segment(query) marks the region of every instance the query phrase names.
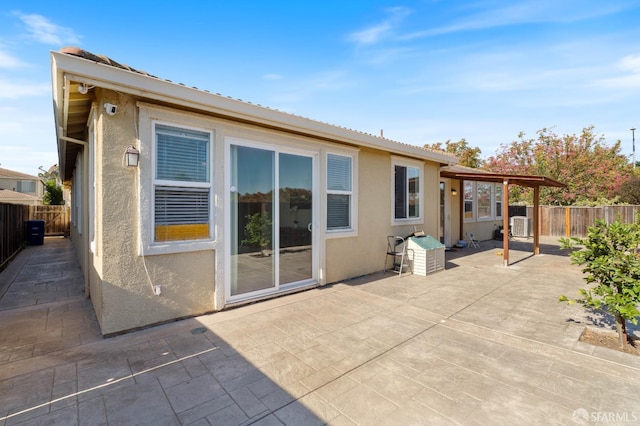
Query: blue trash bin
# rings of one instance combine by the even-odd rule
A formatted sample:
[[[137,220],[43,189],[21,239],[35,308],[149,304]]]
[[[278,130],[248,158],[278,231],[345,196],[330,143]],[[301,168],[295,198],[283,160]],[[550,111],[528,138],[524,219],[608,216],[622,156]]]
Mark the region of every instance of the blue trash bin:
[[[26,239],[28,245],[43,245],[44,241],[45,227],[45,220],[27,220],[26,223]]]

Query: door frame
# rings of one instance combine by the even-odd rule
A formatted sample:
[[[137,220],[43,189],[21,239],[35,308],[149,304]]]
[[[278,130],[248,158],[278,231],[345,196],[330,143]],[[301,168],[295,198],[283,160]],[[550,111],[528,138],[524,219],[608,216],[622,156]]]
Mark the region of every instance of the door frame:
[[[444,200],[444,217],[439,217],[438,227],[442,224],[444,229],[443,230],[443,242],[447,248],[452,246],[451,233],[451,211],[452,197],[454,197],[451,192],[452,187],[450,179],[446,178],[440,178],[439,182],[444,184],[444,196],[442,197]],[[438,209],[439,215],[441,214],[439,205]],[[460,194],[456,195],[459,196]]]
[[[225,163],[223,200],[224,208],[224,247],[223,251],[224,277],[224,306],[258,299],[308,286],[317,285],[320,279],[321,252],[320,247],[320,189],[319,168],[320,150],[312,150],[271,143],[262,142],[254,140],[229,136],[225,137],[224,148],[224,165]],[[274,195],[277,194],[273,201],[273,225],[275,230],[279,229],[279,183],[279,153],[297,155],[311,158],[312,162],[312,252],[311,279],[282,285],[279,282],[279,238],[274,243],[273,254],[278,256],[275,261],[275,287],[237,295],[231,295],[231,246],[232,242],[231,221],[231,188],[232,178],[231,149],[232,145],[271,151],[275,153],[274,170]]]

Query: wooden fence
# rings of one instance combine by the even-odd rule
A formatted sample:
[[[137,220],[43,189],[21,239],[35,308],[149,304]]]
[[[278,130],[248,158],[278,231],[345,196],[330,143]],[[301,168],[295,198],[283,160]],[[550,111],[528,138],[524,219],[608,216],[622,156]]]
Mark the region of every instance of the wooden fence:
[[[45,236],[57,236],[68,235],[70,228],[70,206],[32,206],[0,203],[0,271],[4,268],[13,257],[16,254],[21,250],[25,243],[25,222],[28,220],[45,220]]]
[[[563,207],[559,206],[540,206],[540,235],[571,237],[578,237],[582,238],[587,236],[588,228],[593,225],[596,219],[602,219],[609,223],[616,221],[619,217],[622,222],[629,223],[634,223],[640,211],[640,206],[636,205],[632,206],[617,206],[580,207],[576,206]],[[527,217],[533,217],[533,209],[530,205],[527,209]]]
[[[8,204],[0,203],[0,271],[5,267],[15,254],[19,252],[23,245],[25,240],[24,231],[24,223],[29,217],[29,206],[23,205]]]
[[[45,220],[45,236],[57,236],[68,235],[70,228],[70,206],[48,205],[44,206],[30,206],[30,220]]]

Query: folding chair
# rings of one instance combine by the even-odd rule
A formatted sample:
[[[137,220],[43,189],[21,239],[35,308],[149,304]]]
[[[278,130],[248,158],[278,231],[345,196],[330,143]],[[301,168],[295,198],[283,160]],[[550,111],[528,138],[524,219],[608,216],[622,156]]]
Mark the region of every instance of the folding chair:
[[[466,234],[468,238],[468,246],[471,247],[478,248],[480,247],[478,242],[475,238],[473,233],[466,233]]]
[[[388,270],[387,266],[390,257],[392,261],[392,265],[391,272],[398,273],[401,277],[404,267],[409,265],[408,261],[405,265],[405,259],[407,255],[407,247],[405,239],[399,236],[387,236],[387,248],[383,273],[384,273]]]

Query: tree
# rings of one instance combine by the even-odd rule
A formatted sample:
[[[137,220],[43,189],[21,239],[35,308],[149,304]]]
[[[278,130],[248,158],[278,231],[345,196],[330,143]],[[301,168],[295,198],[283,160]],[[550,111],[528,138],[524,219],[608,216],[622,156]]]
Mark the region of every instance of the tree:
[[[445,143],[445,147],[443,149],[441,141],[430,145],[425,143],[424,148],[427,149],[432,149],[444,151],[455,155],[460,159],[459,163],[460,165],[472,168],[478,168],[482,165],[482,161],[480,158],[481,151],[479,147],[472,148],[469,146],[467,141],[463,138],[458,142],[452,142],[448,139]]]
[[[621,202],[624,203],[636,205],[640,204],[640,176],[634,175],[622,184],[618,192],[618,195]]]
[[[240,242],[243,244],[259,246],[263,256],[267,255],[266,250],[271,245],[272,225],[272,221],[270,220],[268,212],[263,212],[261,213],[256,213],[252,215],[247,215],[246,217],[249,221],[245,227],[246,232],[249,234],[249,238],[245,239]]]
[[[57,165],[54,165],[47,171],[40,167],[41,173],[38,174],[45,184],[45,193],[43,199],[43,203],[46,205],[64,205],[63,191],[61,186],[58,184],[59,176],[59,169]]]
[[[61,187],[53,180],[50,180],[45,183],[45,194],[42,202],[46,205],[64,205],[63,192]]]
[[[619,140],[611,146],[607,146],[604,136],[595,133],[593,126],[583,129],[580,135],[558,135],[551,130],[544,128],[537,132],[537,139],[526,139],[524,133],[520,133],[517,140],[508,145],[502,145],[495,156],[489,157],[484,166],[490,172],[511,174],[542,175],[567,184],[568,188],[543,187],[540,191],[541,201],[546,204],[565,205],[581,204],[585,205],[613,201],[623,182],[631,176],[632,171],[627,157],[621,153],[621,144]],[[517,187],[510,191],[510,202],[522,201],[531,202],[533,190],[526,188]]]
[[[640,221],[632,224],[624,223],[618,220],[608,226],[604,220],[596,220],[593,226],[588,229],[588,235],[586,239],[573,238],[569,239],[561,239],[562,248],[574,248],[576,244],[583,245],[584,250],[574,251],[570,254],[572,263],[583,266],[582,272],[586,274],[585,281],[589,284],[595,284],[594,288],[578,290],[582,298],[572,300],[568,299],[565,295],[560,296],[560,301],[579,304],[608,312],[614,316],[617,328],[620,348],[624,349],[628,343],[626,328],[626,320],[630,321],[634,324],[638,324],[640,297],[640,255],[637,250],[640,243]]]

